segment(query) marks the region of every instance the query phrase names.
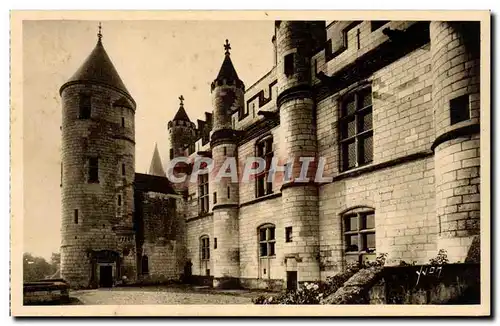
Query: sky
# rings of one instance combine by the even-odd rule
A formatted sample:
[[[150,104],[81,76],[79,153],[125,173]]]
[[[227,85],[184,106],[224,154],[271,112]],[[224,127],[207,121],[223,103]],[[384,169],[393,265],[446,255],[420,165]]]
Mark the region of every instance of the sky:
[[[238,74],[248,88],[273,67],[273,50],[271,40],[274,33],[274,21],[130,21],[102,21],[103,44],[122,80],[137,104],[135,119],[136,125],[136,172],[145,173],[148,169],[156,142],[164,164],[167,152],[167,123],[175,114],[179,106],[179,96],[183,94],[185,108],[191,120],[204,119],[204,112],[212,112],[210,85],[215,78],[224,58],[224,43],[227,38],[231,45],[231,58]],[[61,219],[60,160],[61,134],[60,129],[62,114],[59,89],[76,71],[95,46],[97,39],[98,21],[54,20],[24,21],[23,26],[23,94],[24,214],[24,251],[49,259],[52,252],[59,252]]]

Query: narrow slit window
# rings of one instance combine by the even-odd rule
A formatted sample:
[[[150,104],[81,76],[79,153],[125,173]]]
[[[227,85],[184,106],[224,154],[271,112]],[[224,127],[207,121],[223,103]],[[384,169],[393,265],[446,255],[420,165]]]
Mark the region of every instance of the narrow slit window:
[[[464,95],[453,99],[450,102],[450,124],[452,125],[460,122],[465,121],[470,119],[469,96],[470,95]]]
[[[284,72],[286,76],[290,76],[294,74],[295,70],[294,63],[294,53],[290,53],[284,57]]]
[[[122,163],[122,167],[121,172],[122,170],[122,176],[125,176],[126,174],[126,170],[125,163]]]
[[[125,127],[125,119],[123,116],[121,119],[121,126],[124,127]]]
[[[79,213],[78,209],[75,209],[74,212],[74,223],[77,224],[79,223]]]
[[[98,158],[96,157],[90,157],[88,161],[88,182],[91,183],[98,183],[99,181],[99,173]]]
[[[217,202],[217,192],[214,192],[213,195],[213,203],[216,204]]]
[[[230,187],[227,187],[227,198],[230,199]]]
[[[79,100],[79,118],[82,119],[90,119],[91,117],[91,99],[90,95],[86,94],[81,94]]]
[[[293,242],[292,237],[292,227],[286,227],[285,230],[285,240],[287,243],[292,242]]]

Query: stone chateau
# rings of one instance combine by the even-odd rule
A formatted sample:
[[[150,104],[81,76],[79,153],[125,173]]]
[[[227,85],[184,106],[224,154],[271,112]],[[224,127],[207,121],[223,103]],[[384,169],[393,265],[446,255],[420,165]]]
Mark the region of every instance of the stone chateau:
[[[387,253],[388,264],[425,263],[442,249],[447,251],[450,262],[477,261],[480,235],[480,99],[479,22],[368,21],[275,21],[275,35],[268,35],[274,50],[274,62],[269,62],[269,72],[249,87],[237,75],[238,62],[232,63],[228,41],[221,56],[222,65],[211,85],[213,107],[204,120],[190,121],[181,97],[180,108],[167,126],[169,160],[186,155],[194,161],[198,157],[210,157],[216,171],[228,157],[235,157],[240,175],[247,157],[262,157],[267,163],[266,169],[248,182],[235,182],[228,177],[214,183],[214,174],[198,175],[197,181],[178,184],[169,182],[156,147],[148,174],[135,173],[135,141],[134,120],[136,104],[105,51],[100,31],[97,44],[81,67],[60,89],[63,104],[61,185],[62,193],[62,216],[61,275],[74,287],[92,287],[183,279],[221,287],[270,288],[275,289],[294,288],[303,281],[320,281],[341,271],[349,262],[371,260],[381,253]],[[323,175],[332,177],[326,182],[314,182],[318,160],[309,165],[310,182],[284,181],[281,169],[269,183],[270,163],[274,156],[281,159],[307,157],[324,158]],[[192,172],[192,164],[177,164],[173,173],[180,175]],[[301,166],[294,164],[289,167],[293,178],[299,178]]]

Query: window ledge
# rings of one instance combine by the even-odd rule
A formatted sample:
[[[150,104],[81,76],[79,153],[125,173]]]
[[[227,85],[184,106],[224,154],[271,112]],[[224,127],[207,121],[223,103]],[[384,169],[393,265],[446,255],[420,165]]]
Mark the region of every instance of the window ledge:
[[[271,194],[258,197],[254,199],[241,204],[240,205],[239,207],[242,207],[250,205],[257,203],[261,201],[265,201],[266,200],[275,198],[283,196],[281,192],[277,192]]]
[[[422,151],[415,153],[400,157],[387,161],[379,163],[370,163],[356,168],[341,172],[337,176],[333,177],[332,181],[326,183],[331,183],[343,179],[360,175],[364,173],[391,167],[408,162],[428,157],[433,155],[433,151]]]

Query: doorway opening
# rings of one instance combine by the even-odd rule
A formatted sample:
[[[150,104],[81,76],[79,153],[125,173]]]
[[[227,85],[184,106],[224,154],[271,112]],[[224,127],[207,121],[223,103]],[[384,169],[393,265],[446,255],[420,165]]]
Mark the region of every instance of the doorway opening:
[[[287,290],[289,291],[293,291],[297,290],[297,271],[287,271]]]
[[[100,266],[100,272],[99,283],[100,287],[108,287],[108,288],[113,286],[112,267],[113,266]]]

